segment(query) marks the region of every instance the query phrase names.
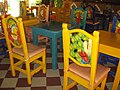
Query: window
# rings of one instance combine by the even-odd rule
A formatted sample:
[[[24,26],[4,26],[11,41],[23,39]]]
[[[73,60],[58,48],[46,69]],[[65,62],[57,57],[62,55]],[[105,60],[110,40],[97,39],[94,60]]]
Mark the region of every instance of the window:
[[[29,7],[33,6],[39,3],[41,3],[42,0],[8,0],[8,13],[15,17],[18,17],[20,13],[20,11],[19,6],[20,8],[19,3],[21,1],[29,1],[28,4],[29,2]],[[0,0],[0,1],[4,1],[5,0]]]
[[[19,10],[20,12],[19,7],[19,0],[8,0],[8,13],[15,17],[18,17],[19,15]]]

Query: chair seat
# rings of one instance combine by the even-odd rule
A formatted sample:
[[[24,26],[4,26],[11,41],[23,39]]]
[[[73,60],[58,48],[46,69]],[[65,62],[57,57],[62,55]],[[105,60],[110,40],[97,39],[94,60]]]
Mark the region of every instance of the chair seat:
[[[30,57],[35,56],[37,54],[45,50],[45,48],[41,48],[40,46],[36,46],[31,43],[27,43],[28,51],[29,58]],[[13,52],[18,54],[22,56],[24,56],[23,50],[19,48],[13,48],[12,52],[13,50]]]
[[[72,63],[69,67],[69,71],[70,71],[85,79],[89,81],[90,81],[90,68],[88,67],[83,67],[76,65],[78,64]],[[100,65],[97,66],[97,71],[95,81],[95,83],[99,82],[110,70],[111,69],[104,66]]]
[[[85,23],[95,25],[99,24],[101,23],[97,21],[93,23],[92,21],[88,21]]]

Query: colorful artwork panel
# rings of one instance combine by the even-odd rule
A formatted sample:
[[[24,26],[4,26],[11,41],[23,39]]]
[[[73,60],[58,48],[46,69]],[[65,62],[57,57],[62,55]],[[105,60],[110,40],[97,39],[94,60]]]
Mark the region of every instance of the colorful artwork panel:
[[[115,32],[120,34],[120,21],[118,19],[116,23],[116,28]]]
[[[7,25],[8,35],[9,39],[13,42],[12,43],[18,46],[21,44],[20,35],[20,34],[17,24],[15,20],[11,18],[11,20],[10,18],[7,22],[8,27]]]
[[[72,33],[74,34],[70,34],[70,56],[75,59],[81,64],[89,64],[90,62],[91,54],[92,44],[92,40],[88,38],[88,37],[81,33]]]

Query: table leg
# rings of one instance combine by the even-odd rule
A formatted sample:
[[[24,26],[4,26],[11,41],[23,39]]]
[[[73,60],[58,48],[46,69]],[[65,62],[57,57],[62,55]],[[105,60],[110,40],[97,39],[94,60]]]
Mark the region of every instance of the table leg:
[[[60,51],[62,51],[62,37],[60,37]]]
[[[50,38],[50,53],[52,53],[52,38]]]
[[[117,90],[120,80],[120,59],[119,61],[116,73],[113,84],[112,89],[113,90]]]
[[[33,43],[34,45],[38,45],[38,36],[34,31],[33,29],[32,31],[33,39]]]
[[[57,38],[54,36],[52,39],[52,68],[54,71],[57,67]]]

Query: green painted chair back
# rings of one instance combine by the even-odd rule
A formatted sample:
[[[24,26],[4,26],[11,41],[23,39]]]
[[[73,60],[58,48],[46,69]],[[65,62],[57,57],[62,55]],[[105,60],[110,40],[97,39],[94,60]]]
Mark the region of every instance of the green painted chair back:
[[[82,8],[83,7],[77,7],[79,8],[72,7],[71,15],[70,20],[71,27],[68,29],[79,28],[86,30],[85,29],[86,23],[87,11]]]

